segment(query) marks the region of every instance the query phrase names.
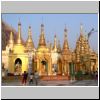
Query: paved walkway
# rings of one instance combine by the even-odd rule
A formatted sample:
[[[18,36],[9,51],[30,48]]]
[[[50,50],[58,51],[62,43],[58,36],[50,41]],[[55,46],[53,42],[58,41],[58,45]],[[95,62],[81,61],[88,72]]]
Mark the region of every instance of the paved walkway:
[[[78,81],[76,80],[70,81],[72,80],[67,80],[53,81],[45,81],[41,80],[38,82],[38,86],[98,86],[98,81],[94,80],[82,80]],[[3,81],[2,86],[23,86],[21,82],[22,81],[17,80],[16,81],[10,82],[4,82]],[[34,81],[33,84],[29,84],[29,82],[27,82],[26,86],[36,86],[36,85]]]
[[[82,81],[77,81],[72,83],[72,84],[69,85],[71,86],[98,86],[98,81],[96,80],[80,80]]]

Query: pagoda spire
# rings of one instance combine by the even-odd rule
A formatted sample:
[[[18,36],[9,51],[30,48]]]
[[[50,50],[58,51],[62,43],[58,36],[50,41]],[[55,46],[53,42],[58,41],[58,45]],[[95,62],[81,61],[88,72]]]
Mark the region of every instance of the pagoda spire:
[[[14,43],[14,39],[12,31],[10,32],[10,36],[9,40],[8,45],[10,48],[10,50],[13,50]]]
[[[19,20],[18,27],[18,33],[17,44],[21,44],[22,43],[21,34],[21,24]]]
[[[60,40],[58,40],[58,52],[61,52],[61,49]]]
[[[44,33],[44,24],[41,24],[41,32],[39,42],[39,46],[46,46],[45,38]]]
[[[31,26],[29,26],[28,33],[28,38],[26,44],[26,46],[29,50],[29,48],[33,49],[34,48],[34,44],[32,38]]]
[[[56,51],[57,51],[57,39],[55,34],[54,39],[54,45],[53,50]]]
[[[80,27],[80,35],[82,35],[83,31],[83,24],[81,22]]]
[[[14,39],[12,31],[10,33],[9,44],[14,44]]]
[[[68,45],[67,36],[67,29],[65,25],[64,34],[64,39],[63,50],[69,49]]]

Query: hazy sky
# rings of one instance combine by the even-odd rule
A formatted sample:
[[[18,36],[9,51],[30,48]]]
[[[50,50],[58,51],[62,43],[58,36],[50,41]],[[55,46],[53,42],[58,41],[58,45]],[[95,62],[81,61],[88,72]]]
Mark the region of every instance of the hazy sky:
[[[54,42],[54,37],[55,33],[57,35],[57,39],[61,40],[60,41],[61,46],[62,46],[64,37],[64,33],[65,23],[68,30],[67,38],[68,38],[69,47],[73,49],[74,49],[76,45],[76,41],[78,38],[80,34],[80,23],[82,23],[83,24],[84,32],[83,34],[87,34],[93,27],[96,30],[98,30],[98,15],[96,14],[2,14],[2,18],[5,22],[13,27],[18,31],[18,24],[19,18],[22,26],[21,28],[22,30],[22,37],[25,41],[27,39],[28,35],[28,30],[29,24],[32,28],[32,36],[34,43],[34,44],[36,48],[38,43],[40,32],[40,26],[42,22],[44,23],[45,31],[45,35],[46,41],[48,41],[52,43]],[[96,32],[94,33],[93,33],[89,39],[89,43],[91,48],[97,52],[98,50],[98,33]]]

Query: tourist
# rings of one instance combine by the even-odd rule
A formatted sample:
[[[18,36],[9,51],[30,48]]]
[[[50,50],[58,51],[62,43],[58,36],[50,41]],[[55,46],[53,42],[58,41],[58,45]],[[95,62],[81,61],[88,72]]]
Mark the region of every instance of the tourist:
[[[31,73],[29,77],[29,84],[31,84],[32,83],[33,85],[33,73]]]
[[[34,76],[35,82],[37,87],[38,83],[39,75],[37,71],[35,71]]]
[[[14,76],[15,76],[15,80],[18,80],[18,73],[19,72],[15,71]]]
[[[22,80],[22,84],[25,85],[26,85],[27,81],[28,74],[25,70],[23,74],[22,76],[23,76]]]
[[[6,80],[5,79],[5,71],[3,69],[2,74],[2,81]]]
[[[93,71],[89,74],[91,75],[91,79],[95,78],[94,77],[94,72]]]
[[[95,71],[93,71],[93,79],[95,80],[96,79],[95,76]]]
[[[8,69],[6,69],[6,76],[8,76]]]

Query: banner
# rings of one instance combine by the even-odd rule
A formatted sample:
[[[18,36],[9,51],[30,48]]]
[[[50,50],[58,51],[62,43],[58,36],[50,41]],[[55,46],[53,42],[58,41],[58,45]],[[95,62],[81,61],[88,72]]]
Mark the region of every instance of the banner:
[[[70,71],[70,75],[73,76],[75,75],[75,67],[74,69],[75,65],[72,61],[70,64],[69,62]]]

